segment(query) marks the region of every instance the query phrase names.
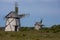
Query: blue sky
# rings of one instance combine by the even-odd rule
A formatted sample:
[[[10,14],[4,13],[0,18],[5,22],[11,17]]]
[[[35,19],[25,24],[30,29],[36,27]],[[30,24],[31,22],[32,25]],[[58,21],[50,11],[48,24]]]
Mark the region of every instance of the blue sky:
[[[56,24],[60,24],[60,0],[5,0],[0,0],[0,26],[5,26],[5,18],[4,18],[10,11],[14,11],[14,7],[15,1],[19,2],[18,3],[19,10],[19,14],[23,14],[22,13],[26,14],[30,14],[30,16],[27,16],[21,19],[21,25],[24,26],[34,26],[35,22],[42,20],[40,19],[43,18],[43,24],[46,26],[51,26]]]

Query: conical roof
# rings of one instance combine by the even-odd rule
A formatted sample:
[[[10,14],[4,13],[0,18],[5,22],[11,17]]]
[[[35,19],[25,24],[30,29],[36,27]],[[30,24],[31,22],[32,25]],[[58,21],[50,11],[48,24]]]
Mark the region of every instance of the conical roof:
[[[5,18],[15,18],[19,16],[13,11],[10,12],[10,13],[5,16]]]

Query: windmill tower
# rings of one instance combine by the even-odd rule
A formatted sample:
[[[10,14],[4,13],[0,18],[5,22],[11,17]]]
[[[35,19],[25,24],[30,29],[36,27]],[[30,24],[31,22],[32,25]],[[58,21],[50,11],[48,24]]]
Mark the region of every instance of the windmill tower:
[[[10,13],[5,16],[6,20],[5,32],[6,31],[19,31],[20,23],[20,19],[26,15],[27,14],[22,14],[18,15],[18,10],[17,1],[15,4],[15,11],[11,11]]]
[[[42,23],[42,18],[40,22],[36,22],[35,25],[35,29],[38,30],[42,29],[43,24]]]

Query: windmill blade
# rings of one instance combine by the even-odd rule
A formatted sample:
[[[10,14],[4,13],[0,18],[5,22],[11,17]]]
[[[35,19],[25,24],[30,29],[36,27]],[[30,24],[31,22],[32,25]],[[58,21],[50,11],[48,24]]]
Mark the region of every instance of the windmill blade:
[[[30,14],[20,14],[19,17],[21,18],[29,15]]]
[[[9,24],[4,27],[6,27],[15,19],[13,19],[8,23]]]

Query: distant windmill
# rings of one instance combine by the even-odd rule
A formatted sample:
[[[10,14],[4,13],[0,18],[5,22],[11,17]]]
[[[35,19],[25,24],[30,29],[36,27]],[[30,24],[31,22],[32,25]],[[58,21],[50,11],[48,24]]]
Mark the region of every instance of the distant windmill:
[[[36,22],[35,25],[35,29],[37,30],[42,29],[43,24],[42,23],[42,18],[40,22]]]
[[[23,17],[27,15],[28,14],[22,14],[18,15],[18,10],[17,1],[15,4],[15,11],[11,11],[8,15],[5,16],[6,20],[5,32],[6,31],[19,31],[19,27],[21,27],[20,24],[20,19]]]

